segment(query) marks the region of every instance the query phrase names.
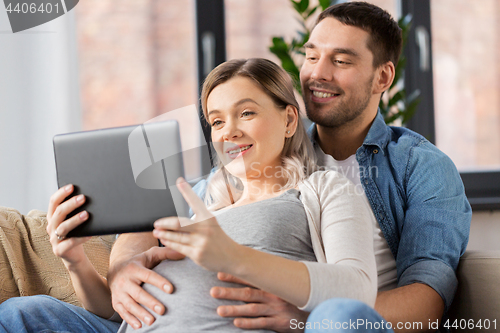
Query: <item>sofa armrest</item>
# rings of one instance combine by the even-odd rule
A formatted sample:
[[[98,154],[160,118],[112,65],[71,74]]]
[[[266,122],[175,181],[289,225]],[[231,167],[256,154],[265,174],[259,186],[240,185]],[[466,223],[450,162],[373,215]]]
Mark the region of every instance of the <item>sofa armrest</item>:
[[[491,323],[491,330],[496,331],[493,327],[493,320],[497,320],[497,329],[500,329],[500,251],[466,251],[460,260],[457,270],[458,288],[452,305],[449,314],[451,324],[457,319],[459,321],[463,319],[468,320],[472,319],[475,324],[479,323],[480,319],[482,324],[487,318]],[[479,328],[468,329],[459,329],[460,332],[477,332]]]

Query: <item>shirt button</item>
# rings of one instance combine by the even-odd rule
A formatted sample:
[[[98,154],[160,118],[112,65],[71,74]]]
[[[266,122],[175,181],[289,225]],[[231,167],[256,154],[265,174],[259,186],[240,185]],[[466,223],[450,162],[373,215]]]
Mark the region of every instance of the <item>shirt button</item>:
[[[379,153],[378,152],[378,149],[374,149],[373,152],[375,154]]]
[[[369,181],[367,180],[364,181],[365,184],[369,184]]]

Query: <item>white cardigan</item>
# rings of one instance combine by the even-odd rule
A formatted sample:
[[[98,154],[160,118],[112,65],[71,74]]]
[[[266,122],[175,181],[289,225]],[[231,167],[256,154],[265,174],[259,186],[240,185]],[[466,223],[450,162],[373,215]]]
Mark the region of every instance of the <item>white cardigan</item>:
[[[298,186],[307,216],[311,237],[313,249],[318,262],[303,262],[307,267],[310,278],[310,293],[308,301],[301,309],[309,312],[323,301],[334,297],[357,299],[373,307],[375,303],[377,292],[377,274],[373,243],[373,231],[374,219],[370,205],[360,189],[356,189],[355,185],[343,175],[335,171],[329,170],[315,172]]]

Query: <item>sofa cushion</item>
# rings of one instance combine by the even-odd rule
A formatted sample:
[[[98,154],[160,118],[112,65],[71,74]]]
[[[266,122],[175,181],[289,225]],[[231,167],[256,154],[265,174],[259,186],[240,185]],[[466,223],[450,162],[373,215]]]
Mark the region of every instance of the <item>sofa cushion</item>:
[[[53,254],[52,249],[46,229],[47,221],[45,212],[34,210],[24,216],[14,209],[4,207],[0,207],[0,303],[12,297],[42,294],[49,295],[66,302],[81,306],[74,292],[69,275],[61,259]],[[106,276],[109,263],[109,255],[115,236],[94,237],[84,244],[85,252],[96,269],[102,276]]]
[[[496,331],[493,327],[493,320],[496,320],[497,330],[500,325],[500,319],[499,315],[500,311],[500,251],[467,251],[460,260],[457,271],[458,287],[450,312],[450,325],[456,320],[459,327],[460,325],[460,320],[469,322],[469,320],[476,325],[480,322],[484,324],[485,319],[489,319],[492,331]],[[454,330],[462,332],[478,332],[478,328],[471,329],[470,328]]]

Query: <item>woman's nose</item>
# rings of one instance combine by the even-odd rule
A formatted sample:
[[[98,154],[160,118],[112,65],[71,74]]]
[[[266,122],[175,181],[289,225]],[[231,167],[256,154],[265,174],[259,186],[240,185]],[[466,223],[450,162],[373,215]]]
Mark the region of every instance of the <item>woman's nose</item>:
[[[240,129],[239,128],[237,123],[232,121],[226,122],[226,126],[224,126],[224,130],[223,137],[222,137],[224,141],[228,141],[236,138],[241,137],[242,133]]]

